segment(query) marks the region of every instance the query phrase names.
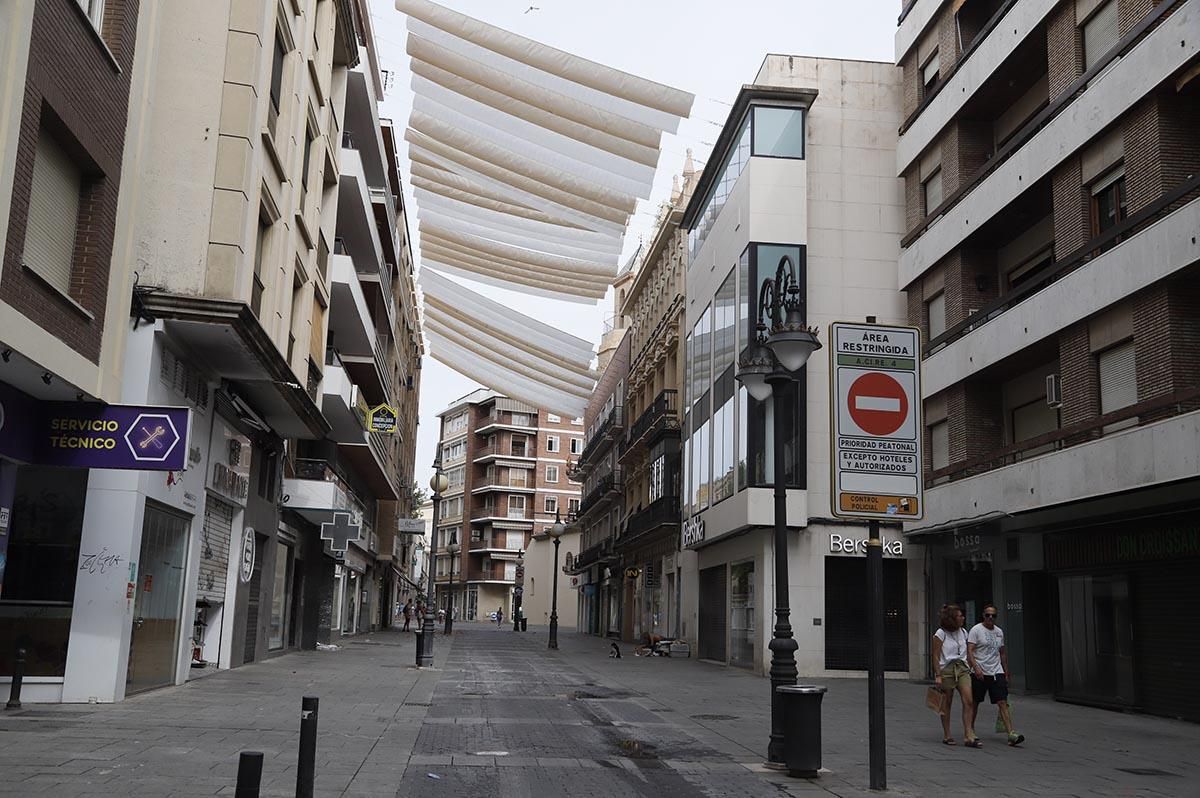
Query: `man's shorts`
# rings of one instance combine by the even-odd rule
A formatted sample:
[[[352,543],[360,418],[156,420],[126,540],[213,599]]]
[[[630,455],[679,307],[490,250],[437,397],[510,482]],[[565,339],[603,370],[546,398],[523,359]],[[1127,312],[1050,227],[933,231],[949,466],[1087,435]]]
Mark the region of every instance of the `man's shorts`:
[[[1003,701],[1007,701],[1008,695],[1008,686],[1004,674],[998,674],[994,676],[985,676],[982,680],[972,674],[972,681],[974,701],[976,705],[983,703],[984,698],[988,697],[993,705]]]
[[[941,687],[944,692],[953,692],[957,689],[967,687],[970,683],[971,678],[970,671],[966,663],[960,660],[955,660],[948,663],[941,671],[942,683]]]

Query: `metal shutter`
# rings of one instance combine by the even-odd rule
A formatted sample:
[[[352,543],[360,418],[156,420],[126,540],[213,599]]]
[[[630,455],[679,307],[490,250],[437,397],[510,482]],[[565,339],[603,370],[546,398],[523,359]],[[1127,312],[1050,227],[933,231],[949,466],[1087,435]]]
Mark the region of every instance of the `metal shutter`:
[[[207,600],[213,603],[224,603],[225,594],[234,510],[234,506],[216,499],[210,495],[206,502],[197,595],[197,600]]]
[[[830,670],[865,670],[867,666],[867,615],[866,592],[867,569],[865,557],[825,557],[825,617],[823,623],[825,642],[825,667]],[[902,559],[883,560],[884,636],[884,670],[908,672],[907,562]]]
[[[1118,42],[1118,5],[1116,0],[1111,0],[1098,9],[1083,25],[1085,70],[1090,68]]]
[[[1101,413],[1105,414],[1135,404],[1137,400],[1137,392],[1135,358],[1133,341],[1131,340],[1101,352],[1098,356]]]
[[[944,333],[946,329],[946,310],[945,297],[944,293],[939,293],[928,301],[927,306],[929,334],[929,338],[933,339]],[[940,176],[936,178],[940,184]]]
[[[1195,574],[1200,562],[1194,559],[1172,562],[1147,563],[1136,566],[1132,575],[1132,590],[1134,622],[1134,670],[1138,704],[1145,712],[1200,722],[1200,695],[1194,688],[1194,665],[1200,658],[1200,638],[1181,629],[1179,618],[1171,613],[1162,612],[1163,608],[1193,601],[1196,597]]]
[[[727,585],[727,566],[723,564],[715,567],[701,570],[699,574],[699,621],[698,652],[699,658],[716,660],[722,662],[726,662],[727,622],[726,603]]]
[[[949,463],[949,429],[948,422],[944,421],[930,426],[931,450],[931,469],[936,470],[947,467]]]
[[[81,173],[66,152],[43,130],[39,135],[33,168],[26,231],[22,258],[23,264],[63,293],[69,293],[80,201]]]

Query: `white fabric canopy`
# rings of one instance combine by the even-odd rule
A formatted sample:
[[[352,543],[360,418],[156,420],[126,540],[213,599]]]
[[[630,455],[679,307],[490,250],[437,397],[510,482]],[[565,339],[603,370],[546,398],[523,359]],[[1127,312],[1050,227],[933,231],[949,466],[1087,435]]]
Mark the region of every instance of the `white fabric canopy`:
[[[426,330],[434,357],[467,376],[521,400],[580,417],[594,384],[592,345],[487,299],[445,276],[452,275],[541,297],[591,303],[603,297],[615,276],[625,230],[639,200],[649,197],[664,132],[674,132],[694,101],[691,94],[584,59],[471,18],[427,0],[396,0],[396,9],[408,15],[407,53],[411,56],[414,103],[406,134],[418,209]]]

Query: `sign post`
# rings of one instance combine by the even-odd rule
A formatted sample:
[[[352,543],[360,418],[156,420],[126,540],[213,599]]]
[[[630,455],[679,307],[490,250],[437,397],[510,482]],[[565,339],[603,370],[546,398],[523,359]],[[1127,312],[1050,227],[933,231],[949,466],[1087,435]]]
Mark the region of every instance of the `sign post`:
[[[865,324],[837,322],[830,327],[832,511],[836,517],[867,520],[869,529],[866,545],[867,568],[869,727],[869,773],[871,790],[886,790],[882,568],[883,547],[879,519],[918,520],[923,516],[922,465],[922,398],[920,386],[920,332],[915,328],[877,325],[870,316]]]

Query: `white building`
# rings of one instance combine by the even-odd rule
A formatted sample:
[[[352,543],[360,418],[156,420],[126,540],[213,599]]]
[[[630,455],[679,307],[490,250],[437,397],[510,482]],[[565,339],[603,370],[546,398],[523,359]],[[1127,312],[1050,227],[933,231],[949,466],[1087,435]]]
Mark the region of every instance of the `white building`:
[[[825,344],[830,322],[876,316],[881,324],[905,321],[905,301],[895,284],[904,206],[902,182],[895,177],[894,158],[900,112],[900,79],[892,64],[768,55],[754,82],[741,90],[682,219],[689,234],[685,359],[683,508],[681,630],[699,656],[766,672],[774,621],[772,424],[786,424],[790,601],[800,674],[829,675],[866,669],[865,559],[853,542],[866,537],[866,526],[834,520],[830,507],[828,350],[818,351],[785,396],[784,412],[752,399],[734,378],[737,357],[755,331],[759,285],[787,257],[796,268],[809,324],[818,326]],[[885,532],[886,669],[900,674],[916,670],[924,644],[921,561],[907,544],[899,545],[899,530]]]

